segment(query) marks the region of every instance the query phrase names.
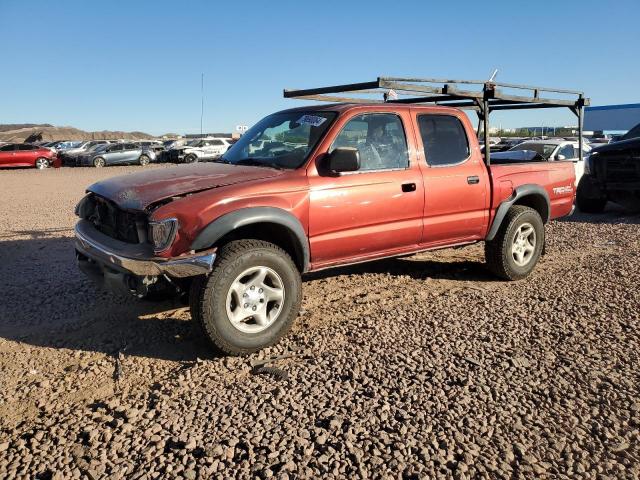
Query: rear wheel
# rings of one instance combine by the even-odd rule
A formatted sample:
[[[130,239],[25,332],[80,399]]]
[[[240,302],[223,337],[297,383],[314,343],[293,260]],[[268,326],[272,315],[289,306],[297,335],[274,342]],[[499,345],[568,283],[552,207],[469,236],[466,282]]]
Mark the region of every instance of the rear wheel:
[[[35,168],[41,170],[49,167],[49,160],[43,157],[41,157],[36,159],[35,164]]]
[[[146,155],[144,154],[139,157],[139,163],[141,166],[145,166],[149,164],[150,162],[150,158]]]
[[[216,348],[227,354],[238,355],[251,353],[273,344],[287,333],[298,313],[301,302],[301,281],[300,274],[289,255],[277,246],[267,242],[256,240],[241,240],[231,242],[220,249],[213,272],[208,276],[193,282],[190,298],[192,316],[202,327],[206,335]]]
[[[507,213],[494,239],[485,243],[485,256],[488,267],[496,275],[507,280],[517,280],[525,278],[531,273],[538,261],[544,245],[545,238],[544,225],[538,212],[529,207],[517,205],[511,207]]]
[[[104,158],[100,157],[98,157],[94,159],[93,162],[94,167],[99,168],[101,168],[105,166],[105,162]]]

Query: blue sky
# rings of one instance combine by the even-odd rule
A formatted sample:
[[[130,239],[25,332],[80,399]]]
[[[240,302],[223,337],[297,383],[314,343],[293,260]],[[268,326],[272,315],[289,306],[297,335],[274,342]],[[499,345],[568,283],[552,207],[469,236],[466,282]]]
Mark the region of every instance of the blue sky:
[[[155,134],[197,132],[200,124],[200,76],[205,75],[204,131],[230,131],[238,124],[251,124],[272,111],[302,104],[281,98],[283,87],[307,87],[372,80],[379,76],[418,76],[484,79],[497,67],[499,81],[585,90],[594,105],[640,102],[640,65],[638,61],[640,0],[623,1],[451,2],[434,1],[366,2],[245,1],[229,2],[191,1],[42,1],[0,0],[0,60],[4,66],[0,81],[0,123],[36,122],[69,125],[88,130],[140,130]],[[495,126],[560,125],[575,123],[575,117],[562,109],[498,114],[491,118]]]

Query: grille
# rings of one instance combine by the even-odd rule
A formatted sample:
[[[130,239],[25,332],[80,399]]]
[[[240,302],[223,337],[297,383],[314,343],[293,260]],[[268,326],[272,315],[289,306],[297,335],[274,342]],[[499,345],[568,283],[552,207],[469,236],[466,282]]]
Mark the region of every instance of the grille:
[[[625,152],[606,154],[602,155],[596,163],[596,176],[602,180],[609,182],[635,182],[640,181],[640,151]]]
[[[99,196],[92,197],[94,207],[87,219],[93,223],[97,230],[112,238],[129,243],[139,243],[146,242],[146,235],[148,220],[144,214],[136,214],[122,210],[113,203]]]

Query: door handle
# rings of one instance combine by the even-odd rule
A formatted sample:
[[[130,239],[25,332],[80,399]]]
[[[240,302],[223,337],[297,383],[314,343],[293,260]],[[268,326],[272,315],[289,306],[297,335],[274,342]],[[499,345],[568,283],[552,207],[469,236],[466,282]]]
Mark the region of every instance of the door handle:
[[[467,183],[470,184],[478,184],[479,182],[480,181],[478,176],[468,176],[467,179]]]
[[[406,184],[402,184],[402,191],[405,192],[412,192],[416,190],[416,184],[414,183],[404,183]]]

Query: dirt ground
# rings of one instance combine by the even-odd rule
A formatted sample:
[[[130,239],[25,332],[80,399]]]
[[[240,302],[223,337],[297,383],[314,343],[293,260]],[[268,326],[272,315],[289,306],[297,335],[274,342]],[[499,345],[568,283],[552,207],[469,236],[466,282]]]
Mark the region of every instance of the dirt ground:
[[[305,278],[303,310],[292,331],[280,345],[246,358],[217,358],[190,319],[189,310],[177,303],[154,303],[118,297],[96,290],[75,267],[73,245],[74,207],[88,184],[110,176],[138,171],[141,167],[114,168],[0,171],[0,478],[437,478],[637,478],[640,474],[640,293],[640,218],[612,209],[599,216],[576,215],[547,225],[547,252],[529,280],[513,283],[498,281],[484,270],[482,245],[442,251],[313,274]],[[274,363],[278,370],[256,376],[250,362],[286,353],[294,356]]]

